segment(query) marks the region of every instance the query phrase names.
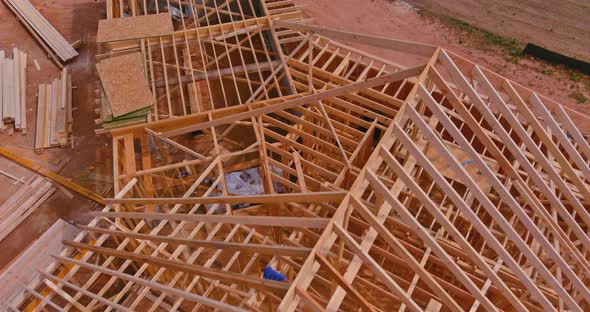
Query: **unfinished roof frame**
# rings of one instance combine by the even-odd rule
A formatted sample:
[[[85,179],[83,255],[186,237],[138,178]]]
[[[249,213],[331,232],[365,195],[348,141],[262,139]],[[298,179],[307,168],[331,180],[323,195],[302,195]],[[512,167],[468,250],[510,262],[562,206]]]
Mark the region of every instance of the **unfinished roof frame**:
[[[38,311],[45,309],[72,311],[89,309],[165,311],[176,310],[359,310],[478,310],[584,310],[590,308],[588,239],[590,184],[590,147],[577,126],[589,119],[448,51],[436,47],[309,26],[291,1],[260,1],[264,16],[233,10],[248,1],[207,2],[197,7],[207,18],[187,22],[171,36],[112,43],[109,55],[138,50],[146,57],[146,73],[158,99],[150,123],[112,129],[115,195],[95,218],[44,273],[11,302],[14,310]],[[424,63],[408,69],[327,38],[359,42],[425,56]],[[260,195],[237,196],[228,192],[226,174],[257,167],[264,183]],[[109,18],[145,14],[148,1],[107,1]],[[206,45],[222,47],[212,40],[223,42],[222,53],[213,48],[201,58],[202,73],[182,72],[197,67],[191,58],[178,58],[179,46]],[[221,90],[211,107],[190,106],[188,86],[201,92],[196,83],[209,87],[217,82]],[[266,63],[231,62],[227,54],[264,51]],[[286,275],[288,281],[279,282],[261,279],[263,269],[269,265]],[[254,31],[267,44],[253,45]],[[238,83],[247,85],[247,93],[227,91],[240,89]]]

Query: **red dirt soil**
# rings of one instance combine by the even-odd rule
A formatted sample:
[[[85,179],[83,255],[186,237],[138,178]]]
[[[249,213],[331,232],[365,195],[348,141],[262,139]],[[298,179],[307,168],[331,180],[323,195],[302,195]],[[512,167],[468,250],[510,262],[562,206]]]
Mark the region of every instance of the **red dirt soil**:
[[[296,5],[304,5],[303,10],[310,18],[314,18],[313,24],[348,31],[437,45],[467,58],[562,104],[586,114],[590,114],[590,78],[575,72],[576,77],[571,78],[571,72],[566,70],[562,67],[555,66],[529,58],[523,58],[516,64],[507,61],[505,52],[494,46],[485,46],[467,34],[436,17],[425,16],[415,7],[403,1],[377,0],[366,1],[350,0],[295,0]],[[417,59],[410,56],[374,48],[362,46],[364,50],[406,66],[417,64]],[[573,90],[577,90],[588,99],[585,103],[579,103],[571,97]]]

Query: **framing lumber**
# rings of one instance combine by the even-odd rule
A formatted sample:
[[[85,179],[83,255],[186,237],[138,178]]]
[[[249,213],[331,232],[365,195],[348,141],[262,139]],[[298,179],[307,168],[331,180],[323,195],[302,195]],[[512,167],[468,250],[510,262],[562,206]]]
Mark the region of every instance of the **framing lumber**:
[[[10,302],[17,311],[40,311],[44,309],[181,311],[198,309],[282,311],[406,311],[546,311],[559,310],[582,311],[590,309],[589,275],[590,271],[590,215],[587,210],[590,193],[590,147],[584,126],[589,118],[439,47],[311,26],[291,0],[230,1],[191,5],[193,14],[175,16],[173,33],[104,44],[103,60],[138,53],[152,104],[126,120],[113,120],[106,96],[101,95],[102,132],[112,135],[114,198],[105,199],[102,211],[89,214],[93,218],[50,267]],[[158,8],[150,11],[146,1],[107,0],[107,19],[120,21],[164,13]],[[364,44],[427,58],[424,65],[407,68],[332,39]],[[179,6],[190,7],[190,1],[171,1]]]
[[[8,159],[28,169],[44,176],[52,181],[93,201],[101,205],[105,205],[102,196],[75,183],[63,177],[58,174],[47,169],[38,164],[34,163],[15,154],[11,152],[4,148],[0,148],[0,156]]]

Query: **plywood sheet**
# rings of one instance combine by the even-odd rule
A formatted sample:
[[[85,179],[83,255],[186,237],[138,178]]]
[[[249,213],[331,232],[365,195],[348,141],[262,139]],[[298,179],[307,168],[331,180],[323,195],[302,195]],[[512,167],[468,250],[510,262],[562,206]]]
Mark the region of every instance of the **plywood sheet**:
[[[141,54],[138,52],[130,54],[109,58],[97,64],[98,73],[114,118],[138,110],[153,104],[153,97],[146,78],[142,61]]]
[[[163,13],[159,14],[155,14],[133,17],[128,17],[112,19],[100,20],[99,22],[97,38],[97,42],[110,42],[135,39],[161,36],[166,35],[170,35],[173,31],[173,27],[171,15],[168,13]]]

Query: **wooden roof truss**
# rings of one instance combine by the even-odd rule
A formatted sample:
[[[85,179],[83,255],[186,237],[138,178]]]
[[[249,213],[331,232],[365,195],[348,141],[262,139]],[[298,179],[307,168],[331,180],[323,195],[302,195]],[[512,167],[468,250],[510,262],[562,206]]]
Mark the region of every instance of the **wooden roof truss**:
[[[584,311],[590,309],[589,272],[590,145],[579,127],[588,117],[566,109],[551,100],[441,48],[326,29],[293,22],[299,11],[290,1],[261,1],[264,14],[233,11],[249,1],[205,1],[196,14],[171,36],[112,45],[112,51],[140,49],[145,56],[152,88],[159,100],[150,123],[112,129],[115,195],[74,241],[63,242],[68,248],[9,304],[16,311],[84,311],[91,310],[120,311],[273,310],[288,311],[360,310],[376,311],[501,310],[532,311],[559,310]],[[424,61],[408,69],[328,38],[357,42],[415,55]],[[254,168],[262,179],[259,193],[243,195],[230,192],[228,174]],[[149,2],[109,1],[109,17],[116,18],[127,11],[141,16]],[[217,83],[226,91],[198,97],[196,109],[184,98],[190,85],[202,92]],[[262,278],[262,271],[269,265],[288,278],[281,282]],[[200,65],[192,65],[194,44],[202,44]],[[277,58],[257,59],[257,51],[270,46],[275,50],[259,54]],[[234,65],[232,53],[251,56]],[[190,57],[183,63],[176,52],[185,49]],[[186,76],[185,67],[195,68],[196,74]]]

